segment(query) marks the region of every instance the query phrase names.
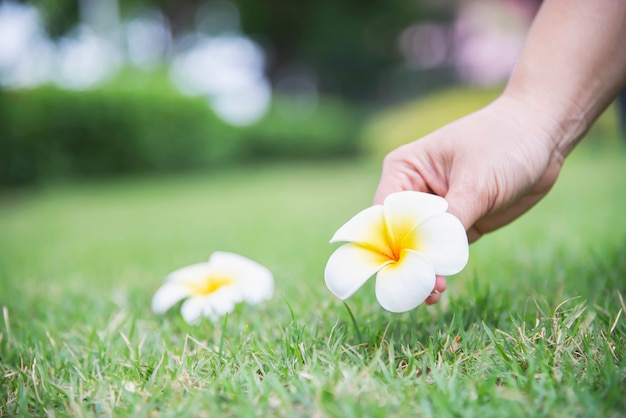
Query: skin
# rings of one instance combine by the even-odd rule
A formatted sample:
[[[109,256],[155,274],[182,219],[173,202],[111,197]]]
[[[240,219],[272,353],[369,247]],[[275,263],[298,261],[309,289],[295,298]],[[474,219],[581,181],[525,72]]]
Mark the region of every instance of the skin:
[[[502,95],[489,105],[422,138],[392,151],[384,160],[381,178],[374,199],[374,204],[380,204],[388,194],[406,189],[433,193],[446,198],[449,204],[448,211],[459,218],[467,231],[470,242],[513,221],[531,208],[547,194],[556,181],[565,159],[591,125],[626,85],[626,0],[545,0],[532,25],[524,48]],[[446,287],[446,279],[438,275],[434,291],[425,303],[437,303]]]

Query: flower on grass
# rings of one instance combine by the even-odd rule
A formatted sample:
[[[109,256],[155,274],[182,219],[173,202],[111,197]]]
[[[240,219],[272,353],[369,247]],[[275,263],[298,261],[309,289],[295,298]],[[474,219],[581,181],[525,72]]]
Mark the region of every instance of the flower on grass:
[[[254,304],[270,298],[273,294],[274,282],[271,272],[263,266],[249,259],[237,254],[226,252],[214,252],[207,262],[195,264],[182,268],[171,273],[162,286],[155,294],[152,301],[152,310],[156,313],[162,313],[166,311],[182,299],[186,299],[181,306],[181,313],[186,322],[191,323],[197,322],[202,315],[214,320],[232,311],[236,304],[243,301]]]
[[[403,312],[414,308],[426,300],[435,287],[436,275],[449,275],[458,273],[465,267],[469,255],[467,235],[460,221],[454,216],[446,212],[448,205],[446,200],[436,195],[412,191],[389,194],[382,205],[375,205],[358,213],[336,232],[330,242],[348,242],[335,250],[328,260],[325,271],[325,282],[330,291],[342,300],[352,296],[372,275],[377,274],[375,286],[376,296],[382,307],[391,312]]]

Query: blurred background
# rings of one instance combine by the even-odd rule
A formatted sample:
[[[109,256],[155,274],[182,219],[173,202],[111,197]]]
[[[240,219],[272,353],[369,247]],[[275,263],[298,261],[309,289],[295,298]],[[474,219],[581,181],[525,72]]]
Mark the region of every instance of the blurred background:
[[[14,187],[70,179],[214,169],[259,161],[307,160],[369,156],[378,159],[397,146],[417,138],[485,104],[497,96],[512,69],[540,0],[370,0],[262,1],[251,0],[37,0],[20,2],[0,0],[0,187]],[[601,140],[619,136],[617,111],[612,107],[591,132]]]

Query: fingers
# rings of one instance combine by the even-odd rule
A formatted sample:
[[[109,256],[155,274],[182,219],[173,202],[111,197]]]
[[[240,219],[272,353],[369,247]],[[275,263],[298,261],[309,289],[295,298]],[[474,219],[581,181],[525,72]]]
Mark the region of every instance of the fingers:
[[[389,161],[392,157],[391,154],[384,160],[380,181],[374,196],[373,204],[382,204],[386,196],[392,193],[402,191],[407,189],[402,180],[401,171],[398,166],[400,162]]]
[[[375,205],[382,204],[386,196],[396,191],[401,191],[399,190],[394,190],[394,188],[389,186],[389,185],[382,183],[386,179],[383,177],[381,177],[381,181],[376,191],[374,196],[373,203]]]
[[[446,279],[444,276],[436,276],[436,281],[434,291],[440,293],[444,292],[447,288],[447,284]]]
[[[409,190],[428,192],[431,191],[426,182],[422,177],[413,162],[409,161],[407,156],[415,151],[410,148],[415,145],[411,143],[396,149],[387,155],[383,161],[382,174],[376,191],[374,197],[374,204],[382,204],[385,198],[391,193]]]
[[[433,291],[429,297],[425,301],[425,305],[431,305],[437,303],[441,297],[441,293],[445,291],[447,287],[447,283],[444,276],[437,276],[436,279],[435,287]]]
[[[424,303],[427,305],[431,305],[435,304],[440,301],[441,295],[440,293],[433,293],[426,299]]]

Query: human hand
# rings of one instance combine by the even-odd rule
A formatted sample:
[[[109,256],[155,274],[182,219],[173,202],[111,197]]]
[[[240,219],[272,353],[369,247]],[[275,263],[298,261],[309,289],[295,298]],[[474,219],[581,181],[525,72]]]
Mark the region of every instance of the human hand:
[[[389,193],[404,190],[415,190],[433,193],[445,197],[449,204],[449,211],[459,218],[467,231],[470,242],[512,221],[527,211],[546,194],[555,182],[565,157],[583,136],[586,131],[626,85],[626,49],[621,48],[626,34],[626,3],[609,0],[544,0],[531,28],[524,46],[502,96],[490,105],[419,140],[399,148],[386,157],[380,182],[374,200],[380,204]],[[426,303],[436,303],[445,287],[445,278],[439,277],[433,293]]]
[[[520,101],[510,97],[502,96],[487,107],[454,122],[417,141],[405,145],[391,152],[384,160],[382,174],[374,199],[375,204],[381,203],[389,193],[405,190],[413,190],[433,193],[446,198],[449,204],[448,211],[458,217],[467,231],[470,243],[477,240],[480,236],[509,223],[527,211],[548,192],[556,180],[563,162],[563,157],[551,133],[553,122]],[[446,287],[445,277],[439,276],[432,295],[426,300],[427,304],[437,303]]]

